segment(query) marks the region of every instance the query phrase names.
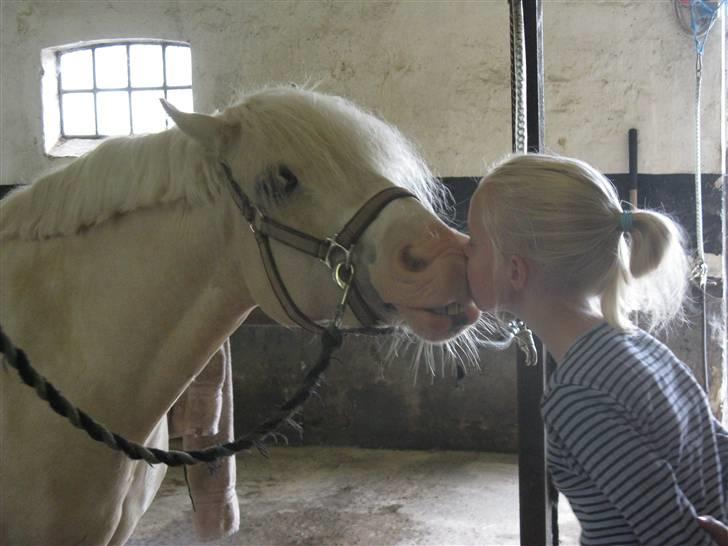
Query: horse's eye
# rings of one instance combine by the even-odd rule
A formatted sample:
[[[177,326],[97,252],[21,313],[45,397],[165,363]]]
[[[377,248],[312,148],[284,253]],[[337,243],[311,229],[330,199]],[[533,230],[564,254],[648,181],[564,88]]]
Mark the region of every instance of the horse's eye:
[[[278,207],[284,205],[287,199],[294,191],[299,183],[297,178],[287,166],[281,164],[277,166],[271,166],[260,173],[256,179],[255,188],[255,202],[261,209],[264,212],[270,213],[271,208]]]
[[[283,193],[287,195],[289,194],[298,186],[299,182],[295,175],[288,167],[284,165],[280,165],[278,168],[278,172],[279,176],[284,182],[283,187]]]

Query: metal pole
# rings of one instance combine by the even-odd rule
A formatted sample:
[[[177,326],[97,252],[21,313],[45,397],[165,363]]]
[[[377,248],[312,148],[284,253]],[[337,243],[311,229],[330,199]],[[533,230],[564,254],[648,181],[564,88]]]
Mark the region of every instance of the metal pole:
[[[540,412],[540,405],[547,376],[554,366],[541,342],[536,340],[538,358],[536,366],[527,366],[525,355],[519,350],[517,361],[518,415],[519,431],[519,480],[520,538],[522,546],[554,546],[558,544],[557,507],[557,494],[548,477],[546,462],[546,436]],[[522,18],[523,59],[525,63],[525,108],[517,100],[522,88],[518,88],[520,69],[516,64],[519,54],[516,50],[521,39],[515,32],[511,32],[512,86],[514,112],[512,117],[514,151],[521,152],[517,136],[522,131],[516,109],[522,114],[525,109],[526,139],[526,149],[530,152],[542,152],[544,148],[543,54],[542,0],[510,0],[512,29],[516,30],[521,24],[516,18]]]

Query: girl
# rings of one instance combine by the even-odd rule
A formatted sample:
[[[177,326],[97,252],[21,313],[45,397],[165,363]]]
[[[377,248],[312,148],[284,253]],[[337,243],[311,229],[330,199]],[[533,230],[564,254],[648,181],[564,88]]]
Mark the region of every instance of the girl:
[[[617,545],[707,545],[713,543],[697,518],[700,514],[728,522],[728,433],[712,415],[706,397],[686,366],[668,348],[633,323],[636,312],[650,331],[680,317],[687,286],[688,266],[680,230],[668,217],[655,211],[623,209],[613,184],[584,161],[532,154],[514,156],[493,168],[482,180],[470,203],[469,219],[468,278],[474,300],[482,310],[510,312],[525,321],[541,339],[559,366],[550,379],[541,405],[547,431],[549,468],[555,485],[568,498],[582,526],[581,543]]]

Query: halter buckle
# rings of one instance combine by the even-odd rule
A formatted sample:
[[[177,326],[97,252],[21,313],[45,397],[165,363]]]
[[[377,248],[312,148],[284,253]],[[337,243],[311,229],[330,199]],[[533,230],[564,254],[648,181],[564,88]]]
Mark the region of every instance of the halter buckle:
[[[337,250],[344,254],[344,261],[339,263],[350,264],[350,258],[351,248],[348,249],[343,246],[336,240],[337,234],[332,237],[328,237],[324,240],[329,244],[325,255],[322,260],[330,270],[336,267],[334,263],[332,263],[332,256]]]

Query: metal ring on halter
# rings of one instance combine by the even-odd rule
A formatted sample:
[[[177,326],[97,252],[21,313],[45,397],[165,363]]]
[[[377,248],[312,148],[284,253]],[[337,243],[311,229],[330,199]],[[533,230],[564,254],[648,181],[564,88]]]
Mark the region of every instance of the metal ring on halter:
[[[351,263],[343,262],[336,265],[333,277],[336,283],[342,290],[347,290],[348,286],[349,287],[354,276],[354,267]],[[345,276],[341,274],[345,272]]]

